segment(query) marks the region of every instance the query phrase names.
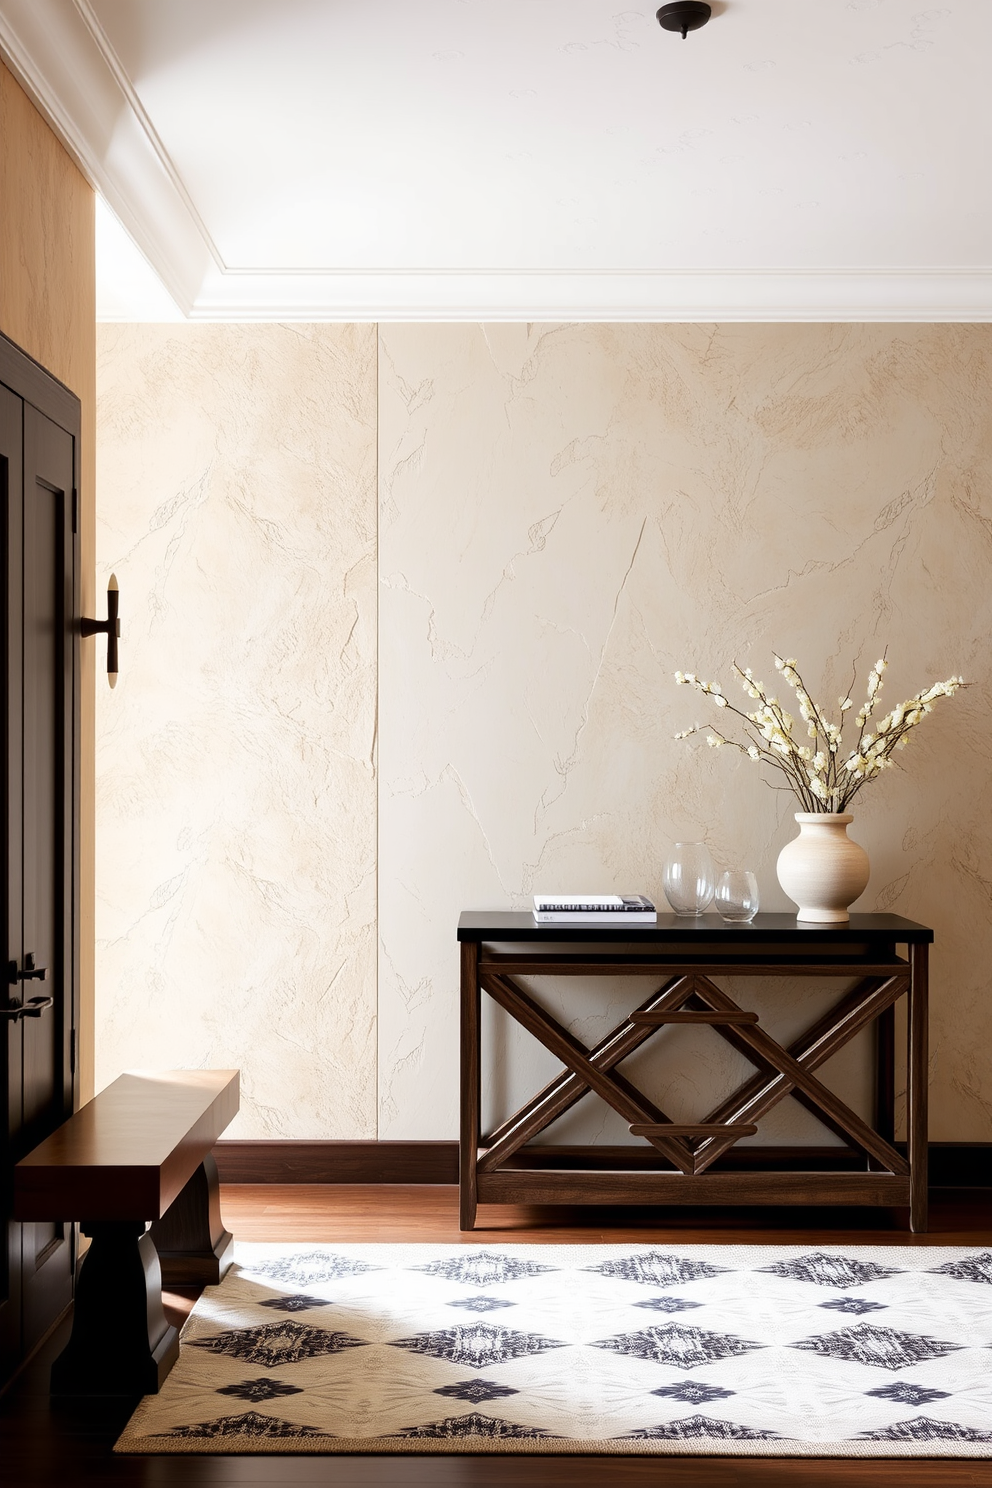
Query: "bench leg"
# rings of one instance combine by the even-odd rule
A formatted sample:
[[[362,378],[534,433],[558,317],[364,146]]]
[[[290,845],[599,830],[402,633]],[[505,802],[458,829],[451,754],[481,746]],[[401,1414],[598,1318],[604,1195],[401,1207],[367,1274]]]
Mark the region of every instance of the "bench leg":
[[[212,1154],[208,1154],[163,1216],[151,1224],[150,1234],[160,1259],[163,1285],[168,1286],[217,1285],[233,1261],[234,1239],[224,1226],[221,1216],[217,1168]]]
[[[82,1264],[76,1288],[72,1332],[68,1345],[51,1367],[51,1390],[55,1395],[137,1395],[157,1392],[179,1354],[179,1331],[167,1323],[162,1307],[160,1268],[155,1248],[141,1221],[93,1222],[80,1226],[92,1242]]]

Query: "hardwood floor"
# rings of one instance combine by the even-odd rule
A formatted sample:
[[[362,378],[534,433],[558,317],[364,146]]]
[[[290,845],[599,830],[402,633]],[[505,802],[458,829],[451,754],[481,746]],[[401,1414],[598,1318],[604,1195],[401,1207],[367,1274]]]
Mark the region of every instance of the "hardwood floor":
[[[534,1488],[782,1488],[794,1484],[818,1488],[992,1486],[992,1461],[816,1460],[717,1458],[610,1459],[587,1457],[114,1457],[110,1449],[130,1409],[109,1403],[51,1404],[48,1394],[47,1368],[65,1340],[64,1324],[0,1401],[0,1453],[4,1482],[14,1488],[285,1488],[324,1484],[328,1488]],[[905,1217],[882,1211],[815,1210],[655,1211],[618,1211],[482,1208],[480,1227],[469,1236],[458,1231],[457,1190],[451,1187],[229,1186],[222,1193],[226,1225],[241,1239],[264,1240],[478,1243],[518,1242],[820,1243],[988,1245],[992,1239],[992,1194],[986,1190],[937,1191],[933,1198],[930,1233],[916,1237],[900,1227]],[[193,1297],[168,1294],[167,1304],[179,1322]]]

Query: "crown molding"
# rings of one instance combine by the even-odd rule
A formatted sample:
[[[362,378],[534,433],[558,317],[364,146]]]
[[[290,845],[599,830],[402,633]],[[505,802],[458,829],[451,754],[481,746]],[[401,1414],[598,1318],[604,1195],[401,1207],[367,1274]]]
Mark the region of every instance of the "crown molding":
[[[0,0],[0,52],[95,189],[99,191],[186,317],[202,321],[343,321],[408,320],[959,322],[992,322],[992,268],[794,269],[561,270],[428,268],[322,268],[285,270],[225,264],[183,182],[87,0]]]
[[[210,251],[176,186],[98,44],[81,10],[70,0],[0,0],[0,55],[56,133],[90,184],[102,195],[184,313],[190,314],[211,259]]]
[[[992,322],[992,270],[797,270],[543,271],[470,271],[440,269],[419,271],[260,273],[244,270],[208,273],[189,315],[192,320],[233,321],[393,321],[776,322]]]

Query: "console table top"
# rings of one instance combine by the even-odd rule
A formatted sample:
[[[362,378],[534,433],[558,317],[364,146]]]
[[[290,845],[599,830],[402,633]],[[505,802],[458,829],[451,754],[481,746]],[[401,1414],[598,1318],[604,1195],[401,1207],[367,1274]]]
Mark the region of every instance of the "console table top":
[[[888,944],[932,944],[935,935],[931,928],[894,914],[852,914],[848,925],[840,927],[798,923],[793,913],[759,912],[750,924],[730,924],[713,911],[695,919],[659,913],[656,925],[594,925],[570,923],[537,924],[530,911],[469,910],[460,914],[457,937],[460,942],[504,941],[525,942],[566,941],[576,943],[593,941],[620,944],[642,943],[651,946],[698,941],[742,948],[753,942],[790,944],[798,948],[804,941],[842,945],[870,941]]]

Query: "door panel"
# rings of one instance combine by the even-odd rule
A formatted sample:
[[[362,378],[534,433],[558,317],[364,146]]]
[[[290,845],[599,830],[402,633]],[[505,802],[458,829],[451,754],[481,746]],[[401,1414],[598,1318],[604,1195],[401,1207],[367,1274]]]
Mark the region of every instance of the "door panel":
[[[22,402],[0,384],[0,500],[3,504],[0,531],[5,597],[2,616],[2,644],[0,664],[4,664],[4,699],[7,721],[0,740],[4,758],[2,792],[6,848],[3,858],[2,914],[5,928],[0,1001],[6,1011],[12,998],[20,999],[20,985],[9,985],[7,957],[22,965],[21,924],[21,871],[22,849],[21,814],[21,650],[14,642],[21,626]],[[0,1073],[3,1083],[3,1104],[8,1117],[4,1126],[3,1209],[4,1242],[0,1254],[0,1364],[5,1378],[19,1358],[21,1343],[21,1227],[10,1220],[12,1168],[16,1155],[13,1145],[21,1125],[22,1095],[21,1023],[4,1018],[0,1038],[4,1041]]]
[[[60,1223],[15,1225],[10,1219],[13,1165],[72,1113],[74,1083],[73,1058],[78,976],[77,953],[78,647],[74,481],[78,451],[78,403],[0,335],[0,574],[3,580],[1,664],[5,707],[0,805],[5,833],[0,900],[4,937],[0,994],[0,1076],[7,1121],[3,1124],[2,1219],[6,1240],[0,1251],[0,1382],[32,1351],[71,1300],[74,1263],[74,1228]],[[21,1004],[48,997],[52,1004],[25,1018]],[[34,401],[52,409],[59,423],[40,413]],[[23,976],[45,967],[45,978]]]
[[[72,994],[71,937],[72,781],[71,684],[73,438],[28,404],[24,406],[23,619],[23,902],[22,939],[25,968],[46,969],[46,977],[22,982],[23,1003],[35,996],[50,997],[53,1004],[36,1017],[22,1018],[22,1145],[28,1152],[72,1112],[69,1048]],[[39,1339],[70,1301],[72,1281],[72,1250],[66,1225],[45,1223],[22,1225],[22,1325],[27,1346]]]

